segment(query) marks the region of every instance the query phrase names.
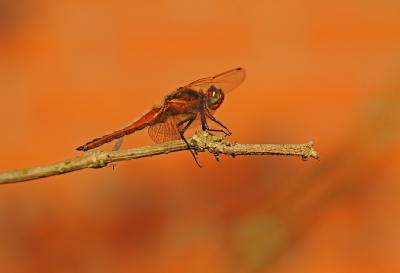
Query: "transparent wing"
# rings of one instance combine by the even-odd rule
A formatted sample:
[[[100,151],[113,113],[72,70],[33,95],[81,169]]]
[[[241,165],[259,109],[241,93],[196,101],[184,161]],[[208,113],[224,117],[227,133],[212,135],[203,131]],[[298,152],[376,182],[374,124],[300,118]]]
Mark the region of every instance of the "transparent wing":
[[[177,91],[188,89],[191,89],[196,91],[200,91],[199,89],[206,93],[211,86],[215,86],[217,88],[222,90],[225,94],[229,92],[238,86],[242,83],[245,77],[245,70],[242,68],[236,68],[217,75],[213,77],[209,77],[197,80],[185,86],[178,89]]]
[[[156,143],[162,143],[181,139],[180,133],[177,129],[177,124],[193,115],[194,114],[182,114],[168,117],[166,121],[164,122],[157,123],[149,127],[148,132],[152,140]],[[222,131],[226,132],[226,128],[222,127],[221,125],[215,122],[206,115],[205,114],[205,119],[209,128],[212,131]],[[194,128],[202,124],[201,118],[201,114],[197,114],[196,118],[189,127],[188,129]],[[209,111],[211,116],[215,111]],[[186,123],[181,126],[182,130]]]
[[[180,133],[177,129],[177,124],[182,121],[193,115],[194,114],[180,114],[182,115],[178,115],[170,116],[168,117],[165,122],[163,122],[157,123],[149,127],[148,133],[152,140],[157,143],[161,143],[181,139]]]

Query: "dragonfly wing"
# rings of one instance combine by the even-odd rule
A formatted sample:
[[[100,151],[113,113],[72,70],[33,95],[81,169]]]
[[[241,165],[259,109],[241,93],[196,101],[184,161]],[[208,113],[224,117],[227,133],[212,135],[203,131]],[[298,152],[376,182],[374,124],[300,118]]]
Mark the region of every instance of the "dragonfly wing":
[[[198,91],[200,88],[203,92],[207,92],[210,87],[213,86],[217,88],[222,90],[225,94],[238,86],[242,83],[245,78],[246,74],[244,68],[237,68],[230,70],[212,77],[203,78],[193,82],[185,86],[178,89],[177,91],[188,89],[192,89]]]
[[[180,133],[177,129],[177,124],[182,121],[193,115],[194,114],[181,114],[179,115],[170,116],[164,121],[166,122],[161,122],[154,124],[150,126],[148,131],[149,135],[153,141],[157,143],[161,143],[181,139]]]

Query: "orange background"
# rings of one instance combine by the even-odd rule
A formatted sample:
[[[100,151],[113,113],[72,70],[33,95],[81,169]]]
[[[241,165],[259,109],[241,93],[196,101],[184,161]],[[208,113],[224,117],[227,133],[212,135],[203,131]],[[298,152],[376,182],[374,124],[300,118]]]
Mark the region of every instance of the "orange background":
[[[86,142],[127,124],[139,116],[169,91],[195,80],[241,66],[248,72],[245,82],[227,96],[216,117],[233,132],[229,141],[243,143],[305,143],[312,139],[323,161],[304,163],[300,158],[271,156],[221,157],[220,164],[208,153],[199,154],[199,161],[205,168],[198,168],[188,151],[118,163],[116,168],[91,169],[28,182],[0,186],[0,270],[4,272],[400,272],[400,266],[400,15],[400,1],[215,1],[211,0],[193,1],[174,0],[162,1],[66,1],[0,0],[0,171],[27,168],[57,162],[80,155],[75,149]],[[126,139],[121,149],[153,144],[146,132],[138,132]],[[112,143],[100,148],[110,151]]]

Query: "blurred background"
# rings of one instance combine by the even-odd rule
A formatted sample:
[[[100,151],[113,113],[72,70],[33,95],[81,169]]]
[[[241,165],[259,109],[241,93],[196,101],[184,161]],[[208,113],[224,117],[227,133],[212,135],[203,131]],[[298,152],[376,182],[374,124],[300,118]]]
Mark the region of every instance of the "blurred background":
[[[400,254],[400,2],[392,0],[315,1],[229,1],[207,0],[130,1],[0,0],[0,172],[60,162],[81,155],[77,147],[131,122],[158,101],[169,91],[203,77],[212,76],[239,66],[246,68],[247,76],[243,84],[227,95],[216,117],[233,132],[229,141],[243,143],[305,143],[313,139],[315,149],[324,159],[305,162],[296,157],[260,156],[222,157],[219,164],[211,154],[201,153],[198,160],[204,167],[199,169],[188,151],[118,163],[114,168],[90,169],[32,181],[0,186],[0,271],[8,272],[400,272]],[[122,150],[154,144],[144,130],[125,138]],[[115,143],[110,143],[100,148],[109,152]]]

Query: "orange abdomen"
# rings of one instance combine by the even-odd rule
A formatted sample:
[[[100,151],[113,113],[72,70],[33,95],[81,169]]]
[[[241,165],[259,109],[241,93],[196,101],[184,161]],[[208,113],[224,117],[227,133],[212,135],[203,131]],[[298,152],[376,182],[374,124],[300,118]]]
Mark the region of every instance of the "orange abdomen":
[[[155,119],[162,108],[153,108],[148,112],[141,117],[130,125],[116,131],[93,140],[77,148],[77,150],[82,151],[86,151],[100,146],[106,143],[110,142],[114,140],[133,133],[138,130],[140,130],[155,123]]]

